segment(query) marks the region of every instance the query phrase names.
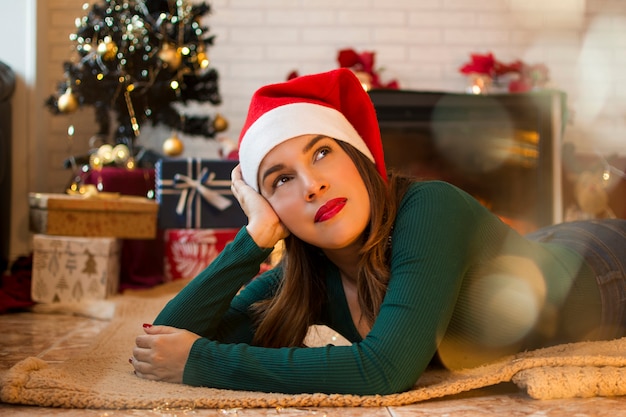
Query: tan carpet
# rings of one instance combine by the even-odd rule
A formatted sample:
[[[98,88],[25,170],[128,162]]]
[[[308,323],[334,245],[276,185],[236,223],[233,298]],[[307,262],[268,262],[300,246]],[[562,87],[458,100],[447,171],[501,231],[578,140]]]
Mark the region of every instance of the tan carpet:
[[[141,332],[141,324],[152,320],[162,306],[179,288],[181,284],[175,283],[147,291],[128,294],[118,298],[115,317],[89,350],[80,356],[61,364],[49,364],[37,358],[29,358],[17,364],[5,374],[0,382],[0,401],[11,403],[70,408],[97,408],[120,409],[129,408],[152,409],[288,407],[399,406],[511,381],[537,399],[626,395],[626,339],[607,342],[582,343],[555,347],[521,354],[496,363],[462,372],[428,371],[411,391],[399,394],[379,396],[330,395],[320,394],[289,395],[197,388],[182,385],[147,381],[134,376],[128,361],[135,336]]]

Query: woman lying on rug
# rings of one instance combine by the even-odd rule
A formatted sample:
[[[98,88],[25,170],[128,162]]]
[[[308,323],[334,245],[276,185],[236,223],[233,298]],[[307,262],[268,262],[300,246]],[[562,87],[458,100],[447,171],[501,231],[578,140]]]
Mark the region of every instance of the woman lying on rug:
[[[140,378],[227,389],[291,393],[318,393],[389,394],[411,388],[434,357],[450,369],[473,366],[516,352],[557,343],[623,336],[625,320],[626,221],[612,220],[559,224],[523,238],[468,194],[449,184],[437,181],[419,181],[386,172],[379,129],[373,105],[355,75],[345,68],[263,87],[254,94],[240,140],[240,166],[233,171],[232,190],[250,220],[214,262],[187,285],[137,337],[131,362]],[[353,343],[347,346],[304,347],[306,330],[315,323],[329,326]],[[253,280],[263,262],[282,238],[286,248],[281,264]]]

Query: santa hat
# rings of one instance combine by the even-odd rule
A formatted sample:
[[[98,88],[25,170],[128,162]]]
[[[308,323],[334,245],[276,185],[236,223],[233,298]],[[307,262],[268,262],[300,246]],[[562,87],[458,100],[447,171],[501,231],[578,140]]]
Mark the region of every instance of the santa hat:
[[[345,67],[324,73],[301,76],[285,82],[261,87],[252,97],[247,117],[239,139],[239,158],[244,181],[258,192],[258,183],[257,178],[259,166],[266,154],[276,146],[289,139],[306,134],[318,134],[327,136],[350,144],[374,162],[379,173],[386,180],[387,176],[385,167],[382,143],[375,110],[370,98],[353,72]]]

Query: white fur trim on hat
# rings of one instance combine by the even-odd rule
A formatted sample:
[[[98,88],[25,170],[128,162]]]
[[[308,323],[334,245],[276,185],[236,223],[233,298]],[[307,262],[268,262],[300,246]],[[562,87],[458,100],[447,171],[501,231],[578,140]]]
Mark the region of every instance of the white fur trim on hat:
[[[258,192],[258,171],[260,164],[267,153],[279,144],[289,139],[306,134],[318,134],[327,136],[350,144],[374,162],[374,158],[364,141],[342,113],[333,108],[312,103],[298,102],[283,105],[268,111],[259,117],[249,128],[241,139],[239,151],[239,159],[244,181]]]

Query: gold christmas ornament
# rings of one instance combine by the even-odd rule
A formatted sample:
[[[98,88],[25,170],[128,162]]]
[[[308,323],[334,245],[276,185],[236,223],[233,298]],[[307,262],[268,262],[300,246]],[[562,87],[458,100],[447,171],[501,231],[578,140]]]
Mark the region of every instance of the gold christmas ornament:
[[[165,63],[169,67],[174,70],[178,69],[182,62],[182,56],[181,49],[177,48],[173,45],[168,43],[164,43],[161,48],[158,54],[159,59]]]
[[[102,169],[104,164],[101,157],[96,153],[94,153],[90,155],[89,161],[89,165],[91,169],[98,171]]]
[[[113,146],[112,153],[114,162],[119,165],[124,164],[127,162],[130,156],[130,152],[128,148],[125,144],[119,144],[114,147]]]
[[[113,42],[111,36],[106,36],[103,41],[98,44],[97,49],[97,53],[105,60],[112,60],[116,57],[118,49],[117,45]]]
[[[58,99],[57,103],[57,107],[61,113],[70,113],[75,111],[78,107],[78,101],[76,97],[72,92],[72,88],[68,88]]]
[[[225,131],[228,127],[228,123],[227,119],[222,116],[222,115],[218,113],[215,117],[213,123],[213,128],[214,128],[216,132],[220,132]]]
[[[103,164],[108,164],[114,162],[113,147],[109,144],[102,144],[98,149],[96,153],[101,160],[102,160]]]
[[[136,163],[134,158],[133,157],[129,157],[125,163],[126,168],[129,169],[133,169],[136,167]]]
[[[206,53],[204,52],[199,52],[196,54],[196,58],[198,69],[198,73],[203,74],[209,69],[209,66],[210,62],[208,57]]]
[[[163,142],[163,151],[165,155],[170,156],[177,156],[183,153],[184,148],[184,144],[180,139],[177,134],[174,134]]]

